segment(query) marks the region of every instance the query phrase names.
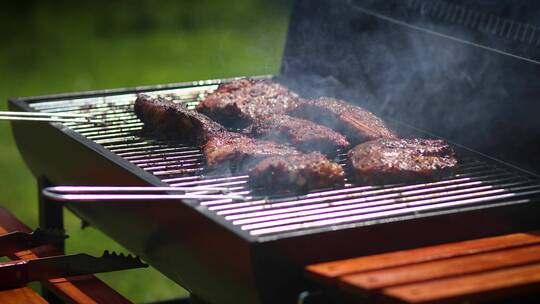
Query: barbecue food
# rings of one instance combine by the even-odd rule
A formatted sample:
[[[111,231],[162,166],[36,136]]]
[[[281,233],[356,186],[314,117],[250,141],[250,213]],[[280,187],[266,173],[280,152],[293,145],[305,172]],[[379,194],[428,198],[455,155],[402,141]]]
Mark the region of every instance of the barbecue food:
[[[344,101],[332,98],[324,97],[313,100],[305,100],[281,85],[268,80],[241,79],[219,85],[217,90],[206,97],[196,108],[196,110],[229,127],[245,127],[252,124],[263,124],[274,115],[281,115],[285,114],[305,119],[328,127],[346,136],[349,141],[355,144],[381,138],[397,138],[397,134],[385,125],[383,121],[372,113],[357,106],[351,105]],[[287,122],[282,120],[273,120],[278,123]],[[286,124],[283,128],[289,128]]]
[[[206,157],[207,163],[210,168],[214,168],[227,162],[233,167],[240,171],[244,171],[253,167],[260,161],[271,156],[284,156],[305,155],[291,147],[285,146],[269,141],[257,140],[237,133],[225,131],[212,134],[205,143],[200,146],[203,152]]]
[[[327,97],[322,97],[312,100],[302,100],[296,104],[294,108],[289,113],[290,115],[300,117],[328,127],[346,136],[352,144],[356,144],[380,138],[398,138],[396,132],[387,127],[383,121],[372,113],[360,107],[349,104],[344,101]]]
[[[306,190],[312,187],[329,187],[343,182],[344,173],[341,167],[319,154],[304,154],[293,148],[268,141],[253,139],[238,133],[227,131],[224,127],[210,119],[206,116],[161,98],[155,99],[145,95],[139,95],[135,103],[135,113],[143,122],[145,131],[169,138],[177,138],[198,145],[206,157],[209,168],[214,168],[225,164],[242,171],[251,169],[250,180],[253,184],[262,185],[267,180],[272,180],[274,175],[280,178],[278,185],[266,185],[294,190]],[[287,166],[273,165],[275,161],[263,162],[267,158],[284,159],[291,159]]]
[[[147,95],[139,95],[135,101],[134,110],[138,118],[144,123],[143,131],[154,134],[157,136],[167,138],[180,138],[188,143],[199,145],[206,143],[213,137],[223,133],[227,133],[226,129],[221,125],[215,122],[204,115],[198,113],[190,110],[169,100],[161,98],[153,98]]]
[[[200,147],[206,157],[208,166],[214,168],[227,161],[236,166],[247,166],[249,162],[256,162],[270,156],[281,155],[294,155],[302,153],[293,148],[268,141],[259,141],[237,133],[228,131],[222,126],[204,115],[162,98],[154,98],[144,95],[140,95],[135,102],[135,113],[144,123],[144,130],[151,133],[168,138],[178,138]]]
[[[340,165],[329,161],[326,157],[316,151],[309,154],[289,156],[276,156],[270,157],[262,161],[249,172],[250,179],[254,186],[260,186],[272,190],[272,188],[280,189],[303,190],[322,188],[343,184],[343,170]]]
[[[351,146],[344,136],[324,126],[299,118],[293,117],[286,115],[275,115],[263,120],[258,121],[244,131],[254,137],[285,143],[289,143],[301,150],[305,152],[319,151],[327,153],[335,153],[338,148],[346,148]]]
[[[197,111],[206,115],[224,125],[230,127],[245,127],[275,114],[284,114],[296,106],[299,100],[298,95],[289,91],[287,88],[269,80],[241,79],[221,84],[218,89],[206,97],[197,107]]]
[[[447,176],[456,170],[458,162],[452,149],[445,141],[441,140],[417,139],[379,139],[358,145],[349,152],[348,155],[356,177],[359,181],[374,184],[394,182],[402,182],[424,180]]]

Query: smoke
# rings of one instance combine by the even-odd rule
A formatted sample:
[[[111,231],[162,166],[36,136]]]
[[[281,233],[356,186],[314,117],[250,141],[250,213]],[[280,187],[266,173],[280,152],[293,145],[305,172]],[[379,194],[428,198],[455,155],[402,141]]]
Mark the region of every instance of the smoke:
[[[540,106],[534,99],[540,95],[539,88],[532,85],[540,77],[539,64],[534,58],[540,54],[531,42],[535,43],[537,37],[531,26],[512,21],[513,30],[506,19],[516,16],[507,15],[499,17],[488,12],[500,13],[509,3],[485,3],[481,1],[469,1],[458,7],[457,2],[409,0],[405,1],[332,0],[298,1],[290,28],[280,80],[306,97],[329,96],[341,98],[366,108],[390,120],[397,120],[493,155],[492,147],[508,146],[507,150],[518,149],[534,133],[539,134],[540,124],[536,117]],[[483,11],[472,10],[470,4],[476,8],[490,8]],[[521,8],[507,13],[527,11]]]

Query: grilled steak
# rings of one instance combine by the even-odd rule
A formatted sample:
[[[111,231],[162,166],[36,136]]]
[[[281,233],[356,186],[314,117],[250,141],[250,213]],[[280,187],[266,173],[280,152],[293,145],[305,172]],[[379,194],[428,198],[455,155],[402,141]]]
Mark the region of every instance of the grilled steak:
[[[379,139],[358,145],[349,152],[348,155],[357,179],[362,182],[373,184],[395,182],[402,182],[424,180],[446,176],[452,173],[457,169],[458,163],[453,150],[447,143],[441,140],[417,139]]]
[[[397,138],[396,132],[387,127],[383,121],[372,113],[360,107],[349,104],[344,101],[332,98],[324,97],[312,100],[303,100],[295,105],[295,108],[289,112],[290,115],[300,117],[329,127],[346,136],[352,144],[356,144],[380,138]]]
[[[307,100],[303,99],[283,86],[268,80],[240,79],[220,85],[218,89],[206,97],[197,107],[197,111],[206,115],[228,127],[245,127],[252,124],[261,124],[274,115],[286,114],[306,119],[315,123],[326,126],[346,136],[349,141],[355,144],[380,138],[397,138],[397,134],[385,125],[382,120],[370,112],[357,106],[351,105],[344,101],[332,98],[324,97],[313,100]]]
[[[295,106],[299,99],[296,94],[291,92],[286,88],[269,80],[241,79],[221,84],[218,89],[206,97],[197,107],[197,111],[206,115],[224,125],[230,127],[245,127],[275,114],[283,114],[287,112]]]
[[[135,102],[135,113],[143,122],[145,131],[171,138],[175,138],[184,140],[199,146],[206,157],[207,163],[210,168],[215,168],[221,165],[227,164],[238,170],[251,170],[250,177],[250,182],[260,185],[267,179],[266,174],[272,176],[276,174],[280,176],[288,174],[289,178],[280,182],[279,187],[294,190],[299,189],[306,190],[313,186],[322,187],[329,187],[343,181],[344,172],[342,168],[321,155],[304,154],[293,148],[268,141],[253,139],[238,133],[228,131],[222,126],[204,115],[167,100],[140,95]],[[260,162],[271,157],[289,158],[293,160],[288,167],[269,166]],[[324,174],[330,175],[325,178]]]
[[[143,130],[146,132],[151,133],[159,137],[170,138],[179,138],[191,144],[200,145],[205,143],[213,137],[223,133],[227,133],[226,129],[206,116],[190,110],[171,101],[161,98],[153,98],[147,95],[139,95],[135,101],[134,110],[138,118],[144,123]]]
[[[246,128],[245,132],[255,137],[285,143],[289,143],[305,152],[320,151],[327,153],[335,153],[337,148],[347,148],[350,144],[344,136],[324,126],[316,124],[306,120],[286,115],[275,115],[263,120],[261,120]]]
[[[343,184],[344,172],[340,165],[329,161],[326,157],[316,151],[309,154],[290,156],[276,156],[270,157],[262,161],[249,172],[250,179],[255,186],[262,186],[269,190],[280,189],[298,190],[303,191],[311,189],[324,188]]]
[[[225,131],[212,134],[205,143],[200,146],[207,160],[207,163],[210,168],[214,168],[225,163],[227,163],[240,171],[244,171],[253,167],[260,161],[271,156],[284,156],[305,155],[291,147],[280,145],[271,141],[257,140],[237,133]]]

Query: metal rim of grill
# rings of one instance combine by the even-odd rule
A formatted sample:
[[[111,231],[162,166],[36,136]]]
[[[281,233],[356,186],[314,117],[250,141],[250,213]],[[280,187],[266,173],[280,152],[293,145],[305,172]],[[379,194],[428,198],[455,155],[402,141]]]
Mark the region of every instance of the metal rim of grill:
[[[198,202],[199,207],[204,208],[231,225],[238,227],[251,237],[269,238],[313,232],[324,228],[338,229],[368,224],[373,221],[426,214],[433,212],[446,212],[456,208],[475,208],[493,206],[509,201],[518,202],[528,202],[532,196],[540,195],[540,184],[534,176],[515,170],[495,161],[459,149],[460,171],[452,177],[427,183],[369,186],[347,183],[343,188],[320,190],[300,195],[293,194],[265,196],[257,194],[256,189],[249,188],[247,175],[210,172],[205,168],[205,160],[199,149],[176,141],[155,139],[140,134],[143,124],[136,118],[132,108],[136,93],[87,98],[63,99],[30,103],[30,107],[37,111],[59,113],[93,113],[97,118],[107,121],[105,126],[69,123],[62,124],[83,136],[169,185],[184,187],[206,185],[228,188],[232,193],[247,196],[247,201],[215,200]],[[217,83],[204,82],[190,87],[172,89],[154,90],[144,93],[153,96],[159,95],[193,108],[204,95],[217,88]],[[346,166],[343,153],[338,153],[337,161]]]

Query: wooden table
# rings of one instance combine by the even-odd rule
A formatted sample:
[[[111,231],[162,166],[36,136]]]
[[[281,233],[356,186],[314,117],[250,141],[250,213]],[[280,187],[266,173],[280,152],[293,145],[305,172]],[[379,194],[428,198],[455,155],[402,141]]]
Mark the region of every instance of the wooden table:
[[[306,266],[306,273],[309,280],[326,288],[332,289],[354,301],[366,299],[371,303],[433,303],[480,302],[507,298],[519,295],[540,293],[540,231],[532,231],[433,246],[355,258]]]

